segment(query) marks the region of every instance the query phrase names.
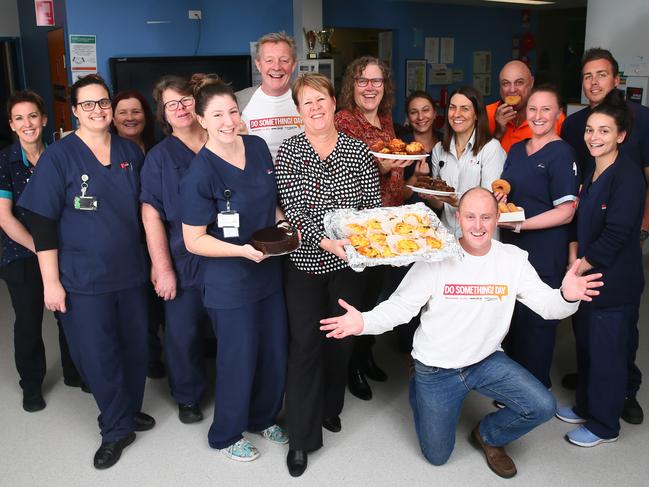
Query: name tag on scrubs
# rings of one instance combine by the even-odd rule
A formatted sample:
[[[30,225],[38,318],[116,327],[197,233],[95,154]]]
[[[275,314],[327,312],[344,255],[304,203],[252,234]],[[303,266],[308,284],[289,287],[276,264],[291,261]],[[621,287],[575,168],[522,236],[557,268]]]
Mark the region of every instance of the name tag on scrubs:
[[[223,229],[224,238],[234,238],[239,236],[238,227],[239,229],[239,216],[238,212],[228,211],[220,212],[217,216],[217,226]]]
[[[76,196],[74,199],[74,208],[78,210],[93,211],[97,211],[98,207],[98,202],[95,197],[87,196]]]

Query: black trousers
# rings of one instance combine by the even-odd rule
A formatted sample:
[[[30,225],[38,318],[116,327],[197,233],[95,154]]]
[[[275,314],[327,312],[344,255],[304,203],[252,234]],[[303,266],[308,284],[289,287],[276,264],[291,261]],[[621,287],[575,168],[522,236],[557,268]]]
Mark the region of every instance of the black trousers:
[[[389,267],[387,266],[375,266],[365,268],[362,273],[365,284],[363,295],[361,299],[360,311],[368,311],[372,309],[377,305],[383,289],[385,277]],[[349,366],[350,369],[362,369],[369,359],[372,352],[372,348],[376,342],[376,338],[372,335],[365,335],[361,336],[353,337],[353,349]]]
[[[327,338],[319,328],[319,320],[326,317],[341,315],[345,311],[336,303],[339,297],[356,307],[362,302],[365,280],[362,273],[357,273],[348,268],[321,275],[309,274],[298,269],[286,259],[285,288],[289,322],[289,350],[286,395],[286,409],[291,449],[312,451],[322,447],[322,419],[339,415],[343,409],[347,375],[347,367],[353,344],[351,337],[340,340]]]
[[[44,309],[42,280],[36,256],[30,258],[17,260],[2,268],[1,276],[6,281],[15,315],[14,332],[14,344],[16,368],[20,377],[20,386],[26,394],[39,392],[46,372],[46,361],[44,344],[42,338],[42,324]],[[57,323],[59,327],[59,342],[64,378],[73,381],[79,380],[79,375],[73,363],[69,353],[68,346],[57,316]]]

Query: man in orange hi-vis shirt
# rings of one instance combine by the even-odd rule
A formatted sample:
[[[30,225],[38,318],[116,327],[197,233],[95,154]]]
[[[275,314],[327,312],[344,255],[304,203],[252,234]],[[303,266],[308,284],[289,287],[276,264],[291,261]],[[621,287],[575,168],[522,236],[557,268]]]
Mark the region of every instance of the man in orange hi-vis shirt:
[[[512,145],[520,141],[530,138],[532,134],[526,118],[526,106],[534,81],[532,74],[527,65],[521,61],[515,60],[507,63],[500,72],[499,77],[500,94],[502,99],[494,103],[487,105],[486,109],[490,130],[493,136],[499,140],[504,150],[508,152]],[[561,127],[566,115],[562,113],[556,123],[555,129],[557,134],[560,134]]]

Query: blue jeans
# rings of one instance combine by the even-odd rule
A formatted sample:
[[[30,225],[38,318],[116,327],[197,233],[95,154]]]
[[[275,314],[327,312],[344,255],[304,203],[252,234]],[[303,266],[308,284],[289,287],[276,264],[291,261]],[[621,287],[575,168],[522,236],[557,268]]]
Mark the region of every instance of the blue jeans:
[[[415,373],[410,382],[410,399],[417,434],[422,452],[427,460],[435,465],[442,465],[448,460],[454,448],[456,427],[463,402],[470,390],[475,390],[507,406],[485,416],[480,423],[480,434],[486,444],[498,447],[503,446],[524,435],[537,426],[553,417],[556,407],[554,396],[527,370],[499,351],[472,365],[457,369],[445,369],[427,366],[415,360]]]

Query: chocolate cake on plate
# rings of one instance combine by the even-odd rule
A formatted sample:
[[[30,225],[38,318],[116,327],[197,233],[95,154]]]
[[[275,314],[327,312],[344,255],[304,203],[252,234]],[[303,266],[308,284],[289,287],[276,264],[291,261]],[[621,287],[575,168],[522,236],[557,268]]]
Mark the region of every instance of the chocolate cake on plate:
[[[251,243],[253,247],[267,255],[281,255],[289,253],[297,249],[300,244],[297,230],[285,221],[280,221],[277,225],[264,228],[253,233]]]

